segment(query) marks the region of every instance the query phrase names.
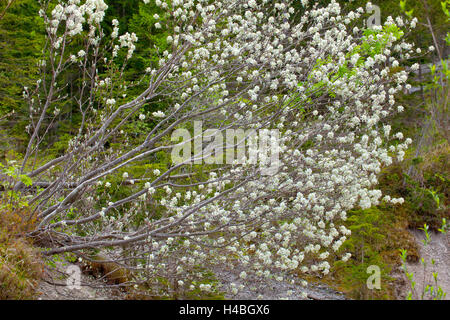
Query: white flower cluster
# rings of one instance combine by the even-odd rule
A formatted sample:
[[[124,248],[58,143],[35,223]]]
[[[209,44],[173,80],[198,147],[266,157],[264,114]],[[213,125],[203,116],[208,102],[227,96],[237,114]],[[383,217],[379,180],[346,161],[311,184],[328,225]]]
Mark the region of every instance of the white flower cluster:
[[[84,4],[80,5],[81,0],[69,0],[66,4],[62,3],[57,4],[51,13],[51,20],[48,21],[49,26],[49,30],[52,34],[56,34],[59,27],[64,20],[69,35],[74,36],[81,33],[83,30],[83,24],[87,21],[89,25],[100,24],[103,20],[108,7],[103,0],[86,0]],[[44,15],[43,11],[40,15]]]
[[[113,57],[117,56],[117,53],[120,48],[124,48],[124,47],[128,48],[127,59],[130,59],[132,56],[136,47],[135,48],[135,44],[138,40],[138,39],[135,33],[131,33],[131,34],[127,32],[123,35],[119,37],[119,41],[120,45],[115,45],[113,53]]]
[[[276,149],[269,147],[257,154],[257,159],[245,153],[239,164],[223,166],[200,182],[190,178],[188,188],[173,182],[164,169],[145,172],[145,179],[132,181],[135,194],[122,200],[130,206],[119,218],[109,215],[105,229],[108,234],[134,228],[136,216],[145,216],[144,222],[126,236],[140,241],[136,253],[142,265],[142,275],[149,282],[164,276],[183,286],[212,292],[212,285],[200,284],[203,275],[197,266],[213,266],[233,269],[238,262],[247,268],[239,273],[240,282],[256,277],[281,279],[290,272],[329,274],[332,259],[349,260],[351,255],[342,251],[342,245],[351,234],[342,224],[349,210],[358,207],[365,209],[384,201],[400,205],[403,200],[384,196],[376,187],[381,168],[397,159],[402,160],[411,141],[399,133],[392,134],[390,126],[385,123],[389,116],[402,111],[403,107],[395,105],[395,94],[404,89],[408,74],[399,67],[401,62],[397,57],[405,56],[414,49],[390,32],[391,28],[379,28],[368,36],[350,26],[361,18],[364,8],[342,17],[340,5],[333,0],[325,7],[314,6],[303,13],[298,22],[294,22],[294,1],[176,0],[156,0],[156,4],[161,10],[171,12],[170,48],[160,54],[159,69],[147,70],[158,80],[149,83],[148,96],[163,98],[173,91],[174,107],[166,111],[153,112],[152,116],[184,125],[182,119],[200,118],[210,125],[220,124],[227,128],[276,129],[281,133],[279,139],[271,138],[268,143],[277,145],[279,154],[273,175],[262,175],[261,165],[268,165],[271,158],[262,152]],[[102,0],[85,2],[73,1],[54,9],[52,29],[76,13],[90,24],[98,24],[103,18],[106,6]],[[152,153],[149,146],[158,145],[155,150],[164,150],[165,121],[161,121],[142,144],[119,155],[105,166],[107,173]],[[128,58],[133,54],[137,38],[135,34],[118,35],[118,22],[113,20],[114,57],[121,48],[128,47]],[[116,111],[140,109],[142,100]],[[403,26],[405,21],[388,18],[385,24]],[[180,170],[180,176],[192,169],[193,160]],[[117,105],[114,98],[104,98],[110,109]],[[155,27],[160,28],[162,13],[154,17],[158,21]],[[86,52],[80,52],[75,57],[86,57]],[[302,0],[302,6],[309,6],[308,1]],[[145,114],[140,114],[138,119],[145,120]],[[104,212],[115,209],[112,204]],[[91,230],[99,231],[96,224]],[[104,188],[112,187],[108,181]]]
[[[383,197],[380,190],[373,189],[382,165],[392,164],[394,152],[400,161],[410,140],[387,148],[388,139],[403,139],[401,132],[391,137],[390,126],[386,125],[379,130],[380,124],[390,114],[403,111],[401,106],[395,108],[394,95],[402,89],[407,79],[406,71],[400,71],[392,76],[393,86],[376,85],[389,79],[390,67],[386,62],[391,60],[391,66],[398,66],[400,61],[391,59],[391,51],[408,51],[413,47],[380,30],[378,36],[362,37],[362,41],[375,47],[383,40],[383,49],[373,56],[357,49],[361,33],[358,29],[347,30],[347,24],[360,18],[365,9],[359,9],[346,17],[340,16],[340,7],[334,0],[328,7],[309,9],[298,24],[290,24],[289,19],[294,11],[287,1],[272,3],[274,14],[268,16],[257,1],[248,1],[231,9],[230,1],[217,1],[212,4],[180,0],[171,2],[178,23],[170,40],[176,47],[187,43],[192,47],[169,76],[183,79],[187,85],[180,94],[182,106],[196,103],[196,94],[208,83],[207,93],[220,96],[211,104],[228,106],[222,110],[223,116],[232,115],[236,124],[259,123],[254,112],[264,105],[279,109],[282,115],[271,125],[285,132],[279,142],[281,160],[278,173],[269,177],[260,177],[233,191],[232,202],[218,200],[200,206],[209,197],[218,195],[227,183],[244,181],[255,167],[250,161],[221,177],[220,183],[215,176],[198,192],[187,191],[181,204],[179,196],[169,195],[160,202],[173,215],[170,221],[176,225],[176,220],[183,218],[185,234],[207,233],[215,228],[223,228],[225,235],[212,240],[209,236],[197,236],[197,241],[222,247],[227,243],[225,250],[214,253],[208,250],[208,262],[224,263],[228,257],[237,255],[240,261],[250,268],[239,275],[245,281],[249,272],[268,277],[279,271],[299,270],[327,274],[331,267],[328,259],[338,254],[345,262],[352,256],[339,250],[351,232],[339,223],[346,218],[346,212],[354,207],[369,208],[383,200],[399,205],[403,200]],[[225,74],[229,77],[233,76],[237,84],[245,84],[248,100],[236,98],[222,80]],[[186,270],[202,260],[202,254],[187,253],[184,247],[183,253]],[[187,19],[198,14],[203,18],[200,28],[186,23]],[[388,19],[387,24],[405,25],[403,21]],[[298,47],[297,43],[311,38],[307,47]],[[222,13],[227,17],[222,27],[218,28]],[[340,70],[351,67],[351,72],[338,76]],[[191,207],[198,208],[184,219],[185,215]],[[263,232],[250,231],[257,225]],[[200,252],[201,246],[188,248]],[[288,94],[279,93],[279,89],[288,90]],[[238,62],[243,69],[233,68]],[[162,58],[162,67],[169,60]],[[300,147],[308,143],[308,149]],[[236,241],[243,236],[244,241]],[[166,2],[158,1],[159,6]]]

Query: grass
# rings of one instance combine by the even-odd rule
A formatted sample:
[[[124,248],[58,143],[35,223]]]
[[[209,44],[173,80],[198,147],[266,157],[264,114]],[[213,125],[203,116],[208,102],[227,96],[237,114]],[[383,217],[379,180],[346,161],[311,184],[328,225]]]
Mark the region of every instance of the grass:
[[[24,237],[24,234],[31,225],[33,221],[26,221],[27,210],[25,209],[18,211],[11,210],[0,202],[0,300],[12,300],[35,299],[36,289],[43,272],[43,265],[38,251],[29,240]]]

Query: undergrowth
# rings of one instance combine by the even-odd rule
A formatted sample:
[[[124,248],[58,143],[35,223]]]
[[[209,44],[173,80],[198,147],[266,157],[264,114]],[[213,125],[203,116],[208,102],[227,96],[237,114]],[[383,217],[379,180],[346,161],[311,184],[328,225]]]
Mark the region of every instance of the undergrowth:
[[[17,210],[11,209],[5,202],[0,200],[0,300],[35,299],[36,289],[43,272],[43,265],[38,251],[29,240],[24,237],[24,233],[33,225],[33,221],[27,219],[28,215],[27,209]]]

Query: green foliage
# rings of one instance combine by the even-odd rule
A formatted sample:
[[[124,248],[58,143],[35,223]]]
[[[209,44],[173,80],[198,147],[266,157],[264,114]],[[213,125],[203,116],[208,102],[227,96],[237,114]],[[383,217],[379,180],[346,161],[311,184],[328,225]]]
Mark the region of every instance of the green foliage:
[[[27,86],[31,87],[38,77],[38,69],[37,64],[41,54],[41,49],[44,43],[43,22],[36,13],[39,9],[39,2],[32,0],[16,0],[6,12],[5,16],[0,21],[0,125],[5,121],[8,128],[7,134],[13,136],[20,141],[25,141],[24,130],[29,118],[26,116],[28,112],[22,96],[23,88]],[[3,118],[7,115],[9,115],[8,119]]]
[[[146,67],[151,67],[156,68],[159,58],[164,50],[168,48],[167,38],[168,34],[164,29],[156,29],[154,25],[157,22],[165,23],[166,21],[160,19],[158,20],[154,18],[155,13],[162,16],[162,10],[153,2],[146,4],[139,0],[138,10],[140,10],[132,15],[129,24],[131,30],[136,33],[139,39],[136,50],[136,58],[131,66],[132,70],[138,71],[142,74]]]
[[[450,185],[450,179],[448,169],[448,165],[450,158],[449,147],[445,142],[430,149],[424,157],[411,159],[410,163],[415,170],[414,178],[406,174],[404,169],[399,166],[392,166],[384,170],[380,176],[380,187],[385,193],[405,198],[405,202],[402,209],[406,211],[409,227],[422,227],[425,223],[433,229],[437,230],[440,226],[443,217],[449,219],[450,214],[448,210]]]
[[[337,269],[343,285],[346,291],[350,291],[350,295],[355,298],[360,299],[389,298],[389,288],[387,283],[391,280],[389,274],[391,268],[380,253],[387,248],[386,236],[387,238],[386,226],[391,223],[392,216],[389,216],[384,212],[376,208],[369,208],[371,209],[351,211],[347,220],[347,228],[352,231],[351,237],[342,245],[341,250],[352,253],[352,258],[347,262],[339,261],[334,264]],[[369,276],[367,272],[368,267],[373,265],[378,266],[381,272],[381,276],[382,286],[381,290],[372,290],[368,289],[366,283]]]
[[[390,38],[393,37],[398,40],[404,36],[404,32],[395,24],[389,25],[383,25],[382,30],[365,29],[363,33],[362,44],[355,49],[356,52],[361,52],[363,56],[368,56],[372,57],[383,52]]]
[[[28,136],[25,129],[29,120],[29,111],[22,94],[24,87],[33,87],[36,81],[40,77],[38,63],[42,58],[42,49],[45,43],[45,30],[43,19],[38,16],[39,2],[32,0],[16,0],[0,21],[0,134],[6,138],[0,146],[0,160],[5,157],[5,153],[12,149],[23,152]],[[155,29],[153,15],[162,11],[154,3],[146,4],[139,0],[127,0],[123,1],[113,0],[108,2],[109,7],[103,26],[107,38],[112,31],[111,22],[112,18],[118,18],[119,22],[120,34],[135,32],[139,38],[134,56],[129,62],[124,74],[124,80],[128,85],[127,95],[130,97],[139,92],[146,83],[134,83],[144,74],[147,67],[155,67],[161,53],[156,48],[167,48],[167,32]],[[75,129],[81,122],[78,106],[71,102],[56,106],[62,111],[54,125],[50,128],[42,144],[47,149],[45,156],[52,157],[58,156],[67,146],[68,141],[77,133]],[[65,71],[64,77],[69,85],[60,94],[77,95],[77,87],[82,75],[72,67]],[[123,128],[133,136],[138,136],[137,133],[147,131],[155,125],[155,121],[149,120],[144,123],[129,123]],[[161,102],[157,101],[144,106],[142,110],[143,114],[165,109],[170,101]],[[74,41],[70,49],[76,52],[83,48],[83,43]],[[123,62],[125,53],[120,51],[118,60]],[[115,88],[116,97],[122,96],[122,92]],[[99,68],[99,73],[104,76],[106,71]]]
[[[442,13],[442,6],[441,1],[431,0],[426,0],[427,6],[425,9],[423,1],[407,0],[381,0],[376,1],[370,1],[374,4],[379,6],[381,11],[381,21],[383,24],[388,16],[395,17],[404,15],[407,16],[417,17],[419,21],[426,22],[426,15],[429,15],[431,23],[439,35],[445,35],[448,31],[448,26],[446,17]],[[427,26],[425,25],[418,24],[416,28],[410,33],[406,35],[408,42],[414,42],[419,48],[427,48],[433,42],[432,37]],[[367,1],[363,0],[355,0],[350,2],[345,0],[339,0],[338,2],[343,6],[343,10],[347,12],[355,9],[359,7],[366,7]]]
[[[0,194],[0,199],[4,198],[4,202],[0,202],[0,210],[12,210],[15,208],[23,208],[28,207],[28,203],[26,199],[22,197],[21,193],[14,191],[11,187],[20,181],[26,186],[29,187],[32,185],[32,179],[24,174],[19,174],[18,167],[14,162],[9,162],[7,166],[0,163],[0,190],[8,190]]]

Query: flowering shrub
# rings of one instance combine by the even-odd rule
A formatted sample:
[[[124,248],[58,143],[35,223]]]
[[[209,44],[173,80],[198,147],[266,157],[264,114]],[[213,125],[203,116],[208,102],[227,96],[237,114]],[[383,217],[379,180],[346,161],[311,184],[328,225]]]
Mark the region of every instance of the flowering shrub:
[[[167,31],[169,48],[159,51],[158,65],[146,67],[144,76],[136,82],[125,82],[123,73],[134,52],[138,37],[132,33],[120,34],[119,21],[112,20],[113,32],[108,36],[101,27],[108,5],[102,0],[70,1],[43,1],[40,15],[46,23],[48,45],[41,63],[42,77],[33,88],[25,88],[24,95],[30,107],[29,143],[18,173],[32,179],[35,189],[18,182],[11,188],[31,195],[30,203],[38,214],[39,223],[30,235],[51,239],[53,243],[47,254],[103,248],[115,260],[135,271],[137,281],[165,294],[177,291],[213,290],[211,284],[201,282],[205,272],[242,265],[246,270],[239,273],[244,281],[274,277],[280,280],[292,271],[327,275],[330,270],[329,256],[336,254],[351,232],[340,223],[354,206],[366,209],[381,202],[400,204],[404,199],[385,196],[375,188],[381,168],[403,158],[411,139],[405,139],[401,132],[392,133],[388,118],[404,108],[395,104],[394,94],[405,88],[408,74],[399,64],[412,53],[413,45],[402,41],[405,25],[414,25],[417,21],[388,18],[384,25],[365,30],[358,27],[368,6],[342,16],[340,6],[334,1],[322,8],[302,0],[303,14],[298,18],[291,1],[191,0],[154,1],[161,11],[154,15],[154,29]],[[204,126],[223,132],[229,129],[276,129],[280,131],[278,169],[271,175],[262,175],[260,168],[268,159],[260,155],[256,164],[246,156],[238,165],[200,165],[209,154],[195,153],[181,163],[150,169],[130,178],[127,168],[151,162],[162,153],[168,154],[176,145],[169,136],[177,128],[191,129],[194,120],[201,120]],[[46,123],[52,123],[60,111],[54,103],[66,100],[76,104],[82,118],[77,135],[70,140],[62,155],[45,163],[32,163],[46,133]],[[73,97],[61,95],[64,70],[77,66],[81,75],[78,89]],[[141,123],[152,120],[155,124],[138,131],[134,139],[121,129],[129,123]],[[120,198],[112,198],[108,190],[114,188],[118,175],[129,188],[129,193]],[[166,110],[143,114],[145,105],[169,97],[170,105]],[[137,83],[146,83],[146,88],[134,96],[127,89]],[[72,52],[73,43],[82,41],[85,49]],[[232,284],[227,290],[235,293],[241,287]],[[341,258],[345,261],[351,256],[343,251]],[[227,148],[215,149],[216,155]],[[119,52],[127,53],[122,60]]]

